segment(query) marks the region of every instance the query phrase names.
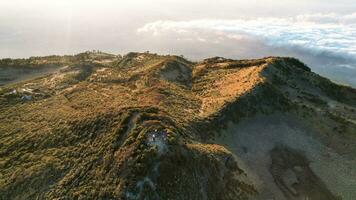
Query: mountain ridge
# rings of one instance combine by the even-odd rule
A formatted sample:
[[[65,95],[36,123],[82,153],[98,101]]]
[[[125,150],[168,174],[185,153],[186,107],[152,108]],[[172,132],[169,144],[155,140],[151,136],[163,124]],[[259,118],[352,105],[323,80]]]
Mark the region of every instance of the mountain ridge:
[[[244,132],[234,132],[252,119],[264,116],[273,121],[272,116],[282,114],[278,121],[298,127],[291,137],[298,137],[306,132],[325,150],[329,148],[335,158],[340,158],[344,166],[350,166],[347,162],[353,163],[356,152],[356,90],[350,87],[337,85],[311,71],[306,65],[294,58],[270,57],[252,60],[236,60],[214,57],[198,62],[192,62],[178,56],[164,56],[147,53],[130,53],[124,56],[119,56],[97,52],[86,52],[78,56],[54,57],[59,67],[55,72],[20,82],[5,85],[0,88],[0,113],[1,160],[0,170],[4,175],[0,183],[0,198],[20,199],[52,198],[151,199],[260,199],[269,198],[302,199],[307,197],[311,199],[347,199],[355,193],[332,187],[331,182],[304,161],[315,157],[313,149],[300,156],[295,146],[288,146],[291,142],[287,138],[281,146],[276,144],[263,150],[264,156],[273,159],[272,163],[262,163],[263,170],[255,169],[249,163],[251,158],[243,153],[254,146],[244,147],[243,143],[237,146],[225,141],[224,137],[237,137]],[[270,168],[280,169],[280,173],[273,171],[269,172],[274,179],[266,179],[259,173]],[[282,167],[291,158],[298,158],[299,164]],[[284,180],[295,175],[299,186]],[[340,185],[355,184],[346,178],[339,181]],[[276,124],[276,135],[279,131],[280,124]],[[308,173],[312,178],[301,178]],[[279,189],[265,187],[269,184]],[[327,156],[319,158],[327,161]],[[315,187],[303,187],[309,184]],[[263,177],[258,179],[250,177]]]

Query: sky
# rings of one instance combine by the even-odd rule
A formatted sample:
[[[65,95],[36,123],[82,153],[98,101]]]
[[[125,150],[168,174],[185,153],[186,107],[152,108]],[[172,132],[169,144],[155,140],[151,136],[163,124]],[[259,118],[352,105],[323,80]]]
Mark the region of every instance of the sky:
[[[219,56],[237,59],[255,58],[269,56],[291,56],[296,57],[307,64],[314,71],[328,77],[337,82],[349,85],[356,86],[356,0],[331,0],[327,1],[317,0],[214,0],[73,0],[0,0],[0,58],[19,58],[33,56],[74,54],[88,50],[98,50],[118,54],[124,54],[134,51],[142,52],[147,51],[163,54],[173,54],[182,55],[192,60],[197,60],[214,56]]]

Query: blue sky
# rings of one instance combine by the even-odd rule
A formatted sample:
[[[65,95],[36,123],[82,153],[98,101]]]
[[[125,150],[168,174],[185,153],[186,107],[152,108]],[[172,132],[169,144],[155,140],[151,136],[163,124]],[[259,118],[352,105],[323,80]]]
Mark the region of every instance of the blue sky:
[[[149,1],[145,0],[116,1],[112,0],[64,0],[60,1],[50,0],[10,0],[0,2],[0,57],[28,57],[34,55],[65,54],[71,54],[93,49],[97,49],[114,53],[126,53],[132,51],[146,51],[184,55],[188,58],[196,60],[212,56],[221,56],[233,58],[253,58],[273,55],[292,56],[296,57],[307,63],[313,70],[329,77],[338,82],[356,86],[356,7],[356,2],[352,0],[331,0],[327,2],[319,0],[301,0],[297,1],[289,0],[278,1],[272,0],[221,0],[217,1],[207,0],[153,0]]]

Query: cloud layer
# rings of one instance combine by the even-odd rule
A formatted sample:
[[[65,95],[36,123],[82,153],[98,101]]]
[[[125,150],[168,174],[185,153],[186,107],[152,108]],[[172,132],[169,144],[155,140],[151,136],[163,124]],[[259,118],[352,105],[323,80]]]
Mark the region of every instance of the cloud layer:
[[[30,2],[23,0],[14,0],[10,1],[0,1],[0,57],[23,57],[56,54],[72,54],[91,49],[98,49],[109,52],[122,54],[132,51],[144,51],[148,50],[163,54],[181,54],[191,59],[200,59],[212,56],[221,56],[233,58],[254,58],[266,56],[291,56],[299,58],[317,72],[326,75],[338,76],[337,80],[356,83],[356,13],[351,14],[356,10],[356,5],[353,0],[330,0],[327,4],[321,0],[286,0],[282,1],[268,0],[256,0],[252,1],[234,0],[209,1],[199,0],[192,1],[186,0],[177,1],[169,0],[153,0],[149,2],[142,0],[119,1],[111,0],[102,1],[96,0],[65,0],[61,1],[49,0],[34,0]],[[306,13],[322,13],[326,14],[302,15]]]
[[[264,18],[252,19],[218,20],[210,19],[183,21],[158,21],[146,24],[137,31],[140,33],[149,33],[155,36],[163,36],[167,34],[173,34],[177,35],[177,39],[184,40],[196,40],[196,41],[217,43],[222,42],[222,37],[240,39],[244,37],[252,37],[263,42],[267,45],[274,47],[291,47],[303,49],[317,54],[327,52],[345,57],[356,57],[356,13],[349,15],[343,15],[329,14],[301,15],[291,18]],[[214,32],[218,36],[212,41],[203,34],[205,32]]]
[[[327,14],[299,15],[294,17],[274,18],[237,19],[228,20],[210,19],[206,19],[182,21],[172,21],[162,20],[148,23],[137,30],[138,35],[144,35],[146,40],[155,41],[162,46],[162,51],[166,51],[174,45],[175,53],[180,52],[185,55],[199,59],[203,57],[217,55],[235,58],[248,58],[274,55],[277,56],[291,56],[296,57],[307,63],[315,71],[340,82],[356,86],[356,13],[347,15]],[[164,45],[168,43],[170,47]]]

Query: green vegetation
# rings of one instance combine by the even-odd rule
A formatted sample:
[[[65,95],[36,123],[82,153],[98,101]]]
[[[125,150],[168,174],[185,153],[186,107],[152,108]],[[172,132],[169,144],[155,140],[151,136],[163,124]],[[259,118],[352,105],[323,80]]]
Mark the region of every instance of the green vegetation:
[[[294,88],[303,88],[295,79],[286,80],[283,75],[292,77],[302,69],[302,75],[309,78],[310,69],[297,60],[289,58],[269,58],[238,61],[216,57],[195,63],[176,56],[164,56],[147,53],[132,53],[122,56],[93,51],[70,56],[33,57],[28,59],[4,59],[0,61],[0,67],[25,67],[33,68],[52,65],[59,67],[57,71],[31,79],[2,86],[0,92],[0,199],[143,199],[143,197],[167,199],[202,199],[205,195],[209,199],[246,199],[257,194],[256,189],[242,178],[244,174],[230,152],[223,147],[215,144],[207,144],[207,140],[212,138],[231,120],[237,122],[243,118],[276,112],[297,112],[305,106],[293,96],[303,96],[317,108],[328,109],[327,103],[318,96],[300,92]],[[329,96],[340,95],[327,92],[327,88],[334,92],[341,87],[320,79],[319,88]],[[342,89],[343,102],[351,102],[355,95],[351,89]],[[150,141],[149,134],[158,130],[164,134],[163,139]],[[274,66],[279,76],[267,70]],[[340,124],[346,122],[328,117]],[[342,129],[348,133],[352,130]]]

